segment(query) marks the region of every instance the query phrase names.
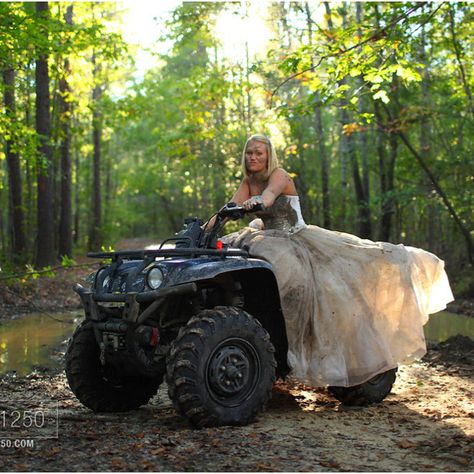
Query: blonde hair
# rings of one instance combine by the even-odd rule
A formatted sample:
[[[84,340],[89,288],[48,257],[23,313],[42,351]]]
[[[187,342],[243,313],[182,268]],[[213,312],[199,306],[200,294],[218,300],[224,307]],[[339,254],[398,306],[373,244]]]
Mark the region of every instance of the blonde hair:
[[[248,138],[245,145],[242,153],[242,157],[241,164],[243,175],[247,178],[248,173],[245,160],[247,148],[250,142],[256,141],[262,143],[266,146],[267,154],[268,158],[267,169],[264,176],[267,180],[274,170],[278,168],[279,166],[278,160],[275,149],[272,143],[269,138],[264,135],[258,134],[254,134]]]

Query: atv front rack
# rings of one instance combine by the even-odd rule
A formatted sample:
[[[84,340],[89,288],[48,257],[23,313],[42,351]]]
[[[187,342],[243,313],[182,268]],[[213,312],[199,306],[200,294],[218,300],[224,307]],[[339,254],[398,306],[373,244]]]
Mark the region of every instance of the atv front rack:
[[[135,259],[141,259],[161,257],[189,257],[206,256],[229,257],[234,256],[245,257],[249,257],[248,251],[244,250],[231,248],[225,249],[186,248],[178,248],[174,249],[141,250],[128,250],[112,252],[90,252],[86,255],[91,258],[110,258],[114,261],[120,259],[124,259],[128,260]]]

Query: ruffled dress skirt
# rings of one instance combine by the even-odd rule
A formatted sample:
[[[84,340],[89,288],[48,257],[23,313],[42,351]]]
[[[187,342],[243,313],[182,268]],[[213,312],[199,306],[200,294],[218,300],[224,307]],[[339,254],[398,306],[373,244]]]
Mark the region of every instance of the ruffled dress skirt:
[[[303,382],[316,386],[353,386],[364,382],[380,373],[423,356],[427,350],[422,326],[428,321],[428,315],[443,310],[453,297],[444,268],[444,262],[434,255],[421,249],[361,239],[353,235],[328,230],[311,225],[294,233],[277,230],[258,230],[247,227],[225,238],[226,242],[236,247],[248,247],[251,256],[261,258],[272,264],[279,288],[289,345],[288,362],[292,370],[291,375]]]

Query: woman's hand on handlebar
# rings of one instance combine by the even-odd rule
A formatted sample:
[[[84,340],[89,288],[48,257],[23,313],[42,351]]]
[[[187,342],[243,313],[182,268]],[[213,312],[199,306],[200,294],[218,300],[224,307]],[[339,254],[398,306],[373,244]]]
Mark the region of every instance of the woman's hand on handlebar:
[[[248,211],[252,210],[254,207],[260,205],[260,207],[263,207],[263,199],[261,195],[255,195],[257,196],[253,196],[249,199],[243,202],[242,205],[243,208]]]

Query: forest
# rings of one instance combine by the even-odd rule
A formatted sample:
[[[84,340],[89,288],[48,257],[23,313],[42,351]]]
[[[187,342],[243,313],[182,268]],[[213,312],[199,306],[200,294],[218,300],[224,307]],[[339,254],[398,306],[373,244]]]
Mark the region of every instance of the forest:
[[[232,197],[241,179],[240,160],[245,138],[254,133],[265,133],[274,141],[281,165],[290,172],[300,193],[305,222],[371,239],[422,247],[444,258],[456,295],[474,295],[473,246],[474,156],[473,45],[474,7],[470,2],[283,2],[264,3],[257,11],[254,2],[182,2],[155,29],[156,50],[146,70],[139,72],[136,59],[141,46],[123,38],[123,4],[112,2],[0,2],[0,279],[23,272],[32,273],[74,263],[74,258],[91,250],[112,248],[121,238],[146,237],[158,240],[171,236],[180,229],[186,216],[208,217]],[[241,29],[242,45],[231,54],[223,46],[222,29],[233,22]],[[263,29],[268,33],[264,47],[256,51],[252,42]]]

